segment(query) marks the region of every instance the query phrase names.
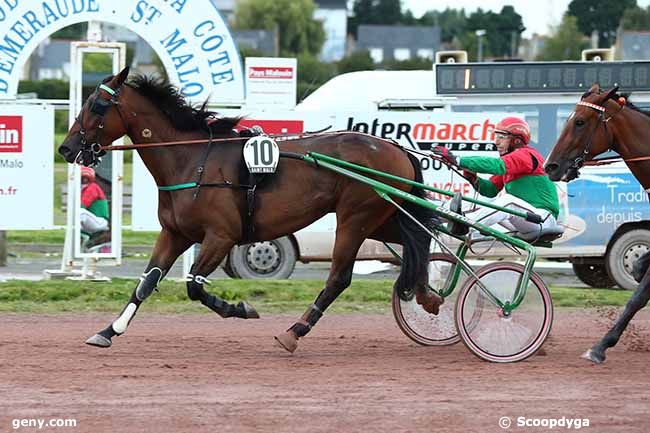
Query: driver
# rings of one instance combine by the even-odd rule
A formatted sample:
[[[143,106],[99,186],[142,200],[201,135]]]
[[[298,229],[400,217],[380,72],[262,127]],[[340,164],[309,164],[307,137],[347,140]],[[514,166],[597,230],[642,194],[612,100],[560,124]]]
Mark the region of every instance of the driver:
[[[464,169],[464,175],[480,195],[493,198],[504,188],[506,192],[491,202],[501,207],[539,214],[543,221],[541,225],[527,221],[523,218],[509,213],[486,207],[467,214],[469,218],[488,226],[492,226],[498,224],[508,230],[530,235],[545,229],[557,226],[557,219],[559,212],[559,202],[555,185],[550,180],[544,170],[544,159],[538,151],[529,145],[531,136],[529,124],[524,120],[517,117],[506,117],[497,124],[494,130],[496,145],[501,158],[479,156],[471,157],[456,157],[445,147],[437,145],[431,152],[448,163]],[[479,178],[476,173],[491,174],[489,179]]]

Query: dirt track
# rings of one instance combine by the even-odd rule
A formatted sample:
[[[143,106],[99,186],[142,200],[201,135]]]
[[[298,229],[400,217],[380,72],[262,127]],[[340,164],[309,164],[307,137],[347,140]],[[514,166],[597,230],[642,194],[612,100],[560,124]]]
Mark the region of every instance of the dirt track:
[[[104,350],[85,346],[82,341],[113,318],[106,315],[45,316],[35,315],[6,315],[0,319],[0,431],[39,431],[33,428],[12,429],[12,418],[75,418],[77,428],[45,428],[41,431],[78,432],[373,432],[502,432],[498,418],[508,415],[514,421],[510,431],[566,431],[566,428],[516,427],[517,417],[542,418],[588,418],[591,425],[580,430],[590,432],[647,432],[650,421],[650,314],[641,314],[632,333],[610,353],[607,363],[598,367],[578,358],[605,329],[607,311],[578,312],[559,310],[550,339],[545,347],[547,354],[518,364],[498,365],[479,361],[461,345],[444,348],[421,348],[403,336],[390,315],[326,315],[293,356],[274,346],[272,336],[292,323],[295,316],[274,316],[246,322],[220,319],[211,315],[165,316],[140,313],[124,337],[117,338],[112,349]]]

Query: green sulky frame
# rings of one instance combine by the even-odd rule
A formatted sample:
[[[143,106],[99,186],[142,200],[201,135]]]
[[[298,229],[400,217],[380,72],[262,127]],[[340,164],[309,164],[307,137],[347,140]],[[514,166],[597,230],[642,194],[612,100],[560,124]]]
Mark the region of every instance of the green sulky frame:
[[[366,184],[372,188],[383,198],[395,206],[424,229],[444,250],[458,259],[452,278],[447,283],[440,294],[444,297],[450,294],[453,290],[459,277],[461,268],[476,279],[477,283],[486,296],[507,315],[519,306],[525,297],[530,275],[536,259],[536,252],[535,247],[527,242],[471,220],[463,216],[409,193],[364,175],[367,174],[392,180],[452,197],[454,193],[411,180],[338,159],[333,157],[315,152],[310,152],[301,157],[304,161],[340,174]],[[527,255],[523,272],[520,278],[512,301],[503,301],[495,296],[480,280],[464,260],[469,247],[462,237],[452,234],[442,226],[436,227],[435,231],[451,236],[462,241],[455,254],[434,233],[418,221],[397,203],[392,198],[398,197],[406,201],[431,209],[436,215],[448,220],[465,224],[479,231],[482,235],[497,239],[502,242],[526,251]],[[463,196],[463,200],[483,206],[492,208],[525,218],[531,217],[527,213],[501,207],[488,202]],[[397,253],[389,247],[392,253]]]

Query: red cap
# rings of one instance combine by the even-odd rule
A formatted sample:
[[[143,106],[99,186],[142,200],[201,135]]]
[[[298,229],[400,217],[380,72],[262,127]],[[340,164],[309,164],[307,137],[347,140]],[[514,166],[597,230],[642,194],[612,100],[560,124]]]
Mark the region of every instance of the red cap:
[[[512,135],[517,136],[522,139],[525,144],[529,144],[531,136],[530,128],[527,122],[521,118],[515,117],[506,117],[499,122],[496,126],[494,130],[495,133],[500,133]]]

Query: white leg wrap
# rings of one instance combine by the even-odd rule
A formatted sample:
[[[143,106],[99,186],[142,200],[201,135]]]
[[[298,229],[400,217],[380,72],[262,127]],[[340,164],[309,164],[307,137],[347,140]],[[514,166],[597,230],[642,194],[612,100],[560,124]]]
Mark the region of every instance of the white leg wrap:
[[[185,276],[185,281],[187,282],[191,282],[193,281],[203,285],[210,285],[211,283],[209,279],[205,277],[198,275],[195,276],[191,274],[187,274],[186,278]]]
[[[119,318],[115,320],[112,324],[113,329],[116,333],[121,334],[125,332],[129,323],[129,322],[135,313],[137,307],[134,303],[129,303]]]
[[[211,283],[207,278],[199,275],[196,275],[194,279],[197,283],[206,285],[210,285]]]

